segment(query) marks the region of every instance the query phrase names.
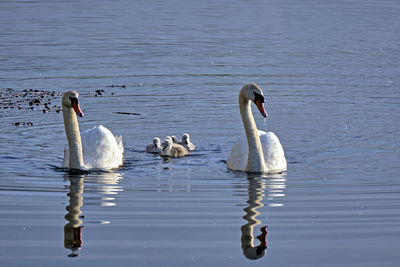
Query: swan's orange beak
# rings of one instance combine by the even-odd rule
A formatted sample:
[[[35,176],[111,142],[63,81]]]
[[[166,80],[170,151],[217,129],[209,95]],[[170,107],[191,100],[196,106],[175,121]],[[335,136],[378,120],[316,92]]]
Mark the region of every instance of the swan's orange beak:
[[[258,109],[262,115],[263,117],[267,117],[268,116],[264,106],[263,100],[262,99],[258,99],[254,102]]]
[[[71,98],[71,102],[73,110],[74,110],[79,117],[83,117],[84,114],[83,113],[81,109],[80,108],[79,104],[78,99],[74,98]]]

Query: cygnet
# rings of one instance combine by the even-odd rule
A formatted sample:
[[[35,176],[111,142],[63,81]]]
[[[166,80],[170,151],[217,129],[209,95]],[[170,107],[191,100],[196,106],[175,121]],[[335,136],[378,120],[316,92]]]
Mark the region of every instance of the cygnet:
[[[177,144],[180,144],[185,147],[188,151],[192,151],[195,150],[196,147],[195,146],[193,143],[191,143],[189,134],[187,133],[185,133],[182,137],[182,141],[181,141]]]
[[[153,140],[152,144],[147,145],[146,148],[146,152],[151,153],[160,153],[162,150],[161,142],[159,138],[157,137],[156,136]]]
[[[170,139],[166,139],[163,143],[163,147],[161,153],[162,156],[175,157],[183,157],[189,154],[188,150],[184,147],[183,146],[178,144],[174,144],[172,140]]]

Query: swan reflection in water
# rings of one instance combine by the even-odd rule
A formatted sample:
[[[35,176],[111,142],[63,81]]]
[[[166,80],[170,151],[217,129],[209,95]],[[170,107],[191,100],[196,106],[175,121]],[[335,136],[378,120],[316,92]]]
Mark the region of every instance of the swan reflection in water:
[[[83,204],[82,202],[83,198],[82,196],[83,190],[83,185],[84,175],[69,175],[70,189],[67,195],[69,198],[69,204],[65,209],[69,212],[65,215],[65,219],[69,222],[64,226],[64,247],[70,249],[72,253],[68,256],[72,257],[79,256],[77,253],[80,249],[82,245],[82,222],[80,219],[81,210],[80,209]]]
[[[263,257],[267,248],[267,236],[268,232],[266,224],[260,228],[260,234],[256,237],[261,243],[257,246],[254,245],[254,228],[262,223],[256,217],[261,214],[257,209],[265,206],[262,202],[264,196],[267,196],[269,203],[266,205],[270,207],[284,206],[280,203],[274,203],[275,198],[285,196],[283,191],[286,187],[286,180],[283,175],[279,174],[275,175],[266,177],[257,177],[250,175],[248,177],[248,206],[244,208],[245,214],[243,218],[248,222],[241,227],[241,243],[244,256],[248,259],[255,260]]]
[[[64,227],[64,247],[72,251],[68,256],[70,257],[75,257],[79,256],[79,251],[81,248],[83,243],[82,234],[82,227],[83,229],[82,220],[85,217],[80,214],[82,213],[81,208],[83,205],[83,199],[82,194],[84,191],[84,182],[86,187],[85,192],[91,194],[99,194],[104,195],[117,194],[123,189],[117,185],[122,176],[117,173],[106,172],[102,173],[81,175],[73,174],[67,174],[64,179],[70,182],[68,195],[69,199],[69,205],[66,206],[67,213],[64,218],[69,222]],[[101,196],[98,202],[96,199],[96,204],[103,206],[112,206],[116,204],[109,202],[115,199],[113,198]]]

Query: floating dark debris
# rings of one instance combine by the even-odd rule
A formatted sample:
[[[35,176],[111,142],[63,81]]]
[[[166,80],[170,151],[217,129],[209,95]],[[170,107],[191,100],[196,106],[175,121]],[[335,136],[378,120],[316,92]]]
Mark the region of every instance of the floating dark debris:
[[[140,113],[126,112],[112,112],[116,114],[131,115],[135,115],[140,116],[141,114]]]
[[[62,95],[53,91],[37,90],[29,89],[25,89],[21,91],[10,88],[0,88],[0,109],[8,109],[29,110],[33,110],[35,109],[42,110],[44,114],[53,110],[60,113],[61,107],[57,105],[51,106],[51,101],[58,97]]]
[[[96,97],[105,95],[107,92],[107,94],[109,93],[113,96],[118,94],[114,91],[108,92],[110,91],[102,89],[98,89],[96,90],[95,91],[95,95]],[[110,86],[105,86],[105,88],[118,88],[123,89],[121,88],[126,88],[126,85],[108,85]]]
[[[116,88],[114,87],[121,88],[126,88],[126,85],[110,85],[105,87]]]
[[[33,122],[17,122],[13,123],[13,125],[18,126],[33,126]]]
[[[95,91],[95,96],[97,97],[98,96],[102,96],[105,91],[103,89],[99,89]]]

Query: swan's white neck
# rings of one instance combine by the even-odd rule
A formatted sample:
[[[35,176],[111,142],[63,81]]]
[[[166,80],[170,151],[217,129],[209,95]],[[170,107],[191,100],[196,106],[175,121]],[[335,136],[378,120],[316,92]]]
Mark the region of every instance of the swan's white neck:
[[[83,160],[81,139],[78,122],[77,117],[75,113],[72,108],[63,105],[63,115],[66,134],[68,140],[69,152],[69,169],[76,169],[83,170],[85,169]]]
[[[263,151],[259,136],[258,131],[251,109],[251,101],[247,98],[241,93],[240,94],[239,99],[239,103],[240,111],[247,139],[248,145],[248,156],[246,170],[244,171],[251,172],[266,172],[266,168],[264,158]]]

